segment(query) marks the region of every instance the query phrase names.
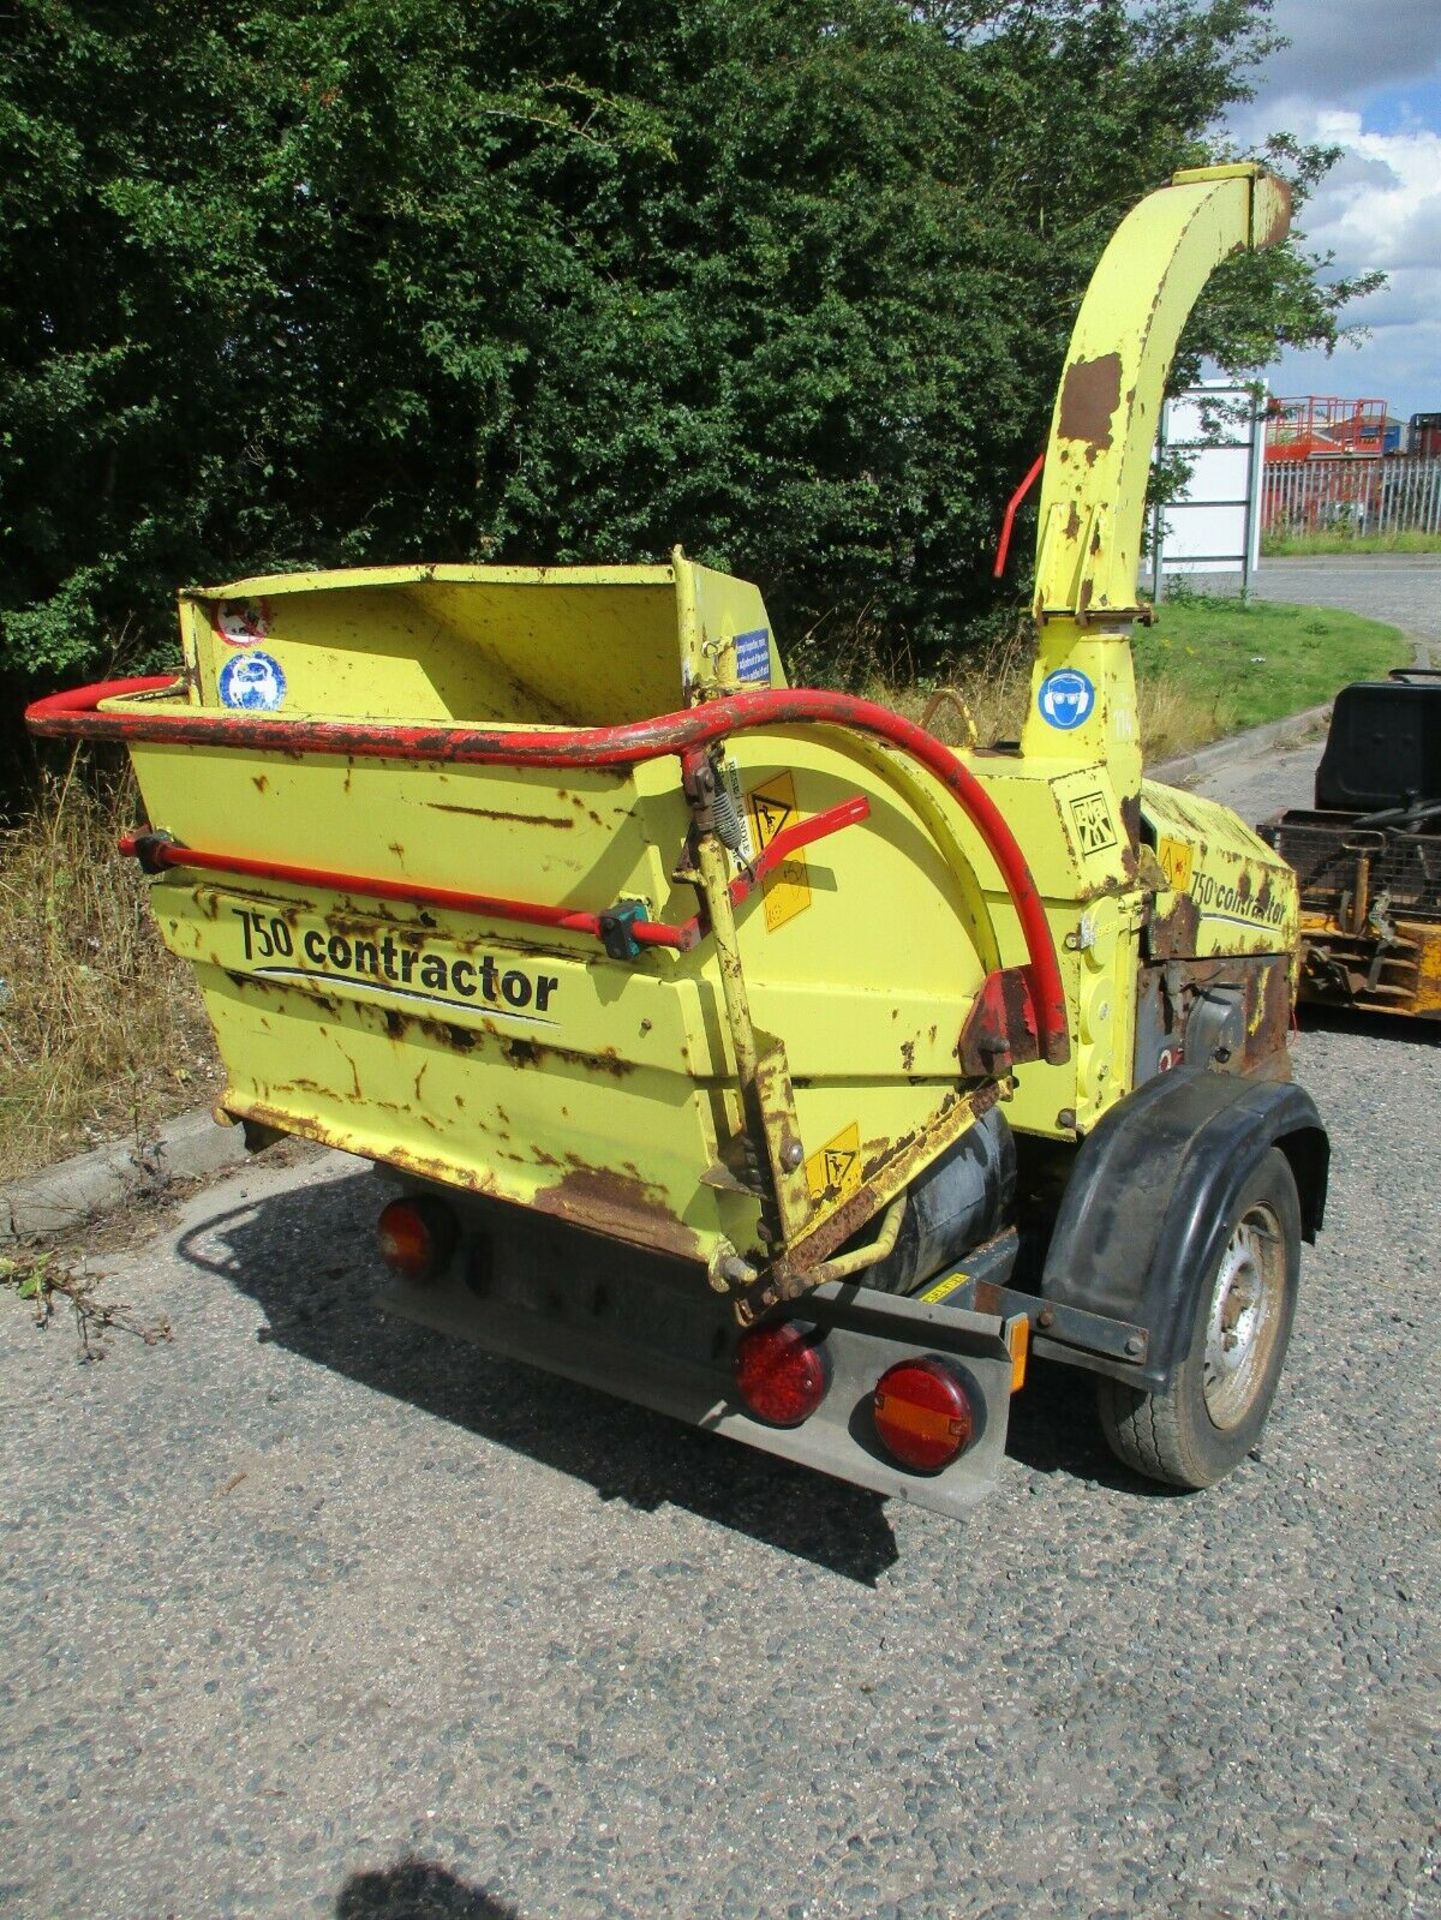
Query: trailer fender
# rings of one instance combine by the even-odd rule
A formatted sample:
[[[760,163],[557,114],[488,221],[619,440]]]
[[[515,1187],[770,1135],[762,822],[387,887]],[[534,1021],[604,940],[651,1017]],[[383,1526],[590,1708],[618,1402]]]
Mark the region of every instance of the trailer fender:
[[[1148,1081],[1107,1113],[1080,1148],[1060,1205],[1040,1287],[1046,1301],[1129,1323],[1143,1332],[1142,1350],[1132,1361],[1079,1351],[1057,1356],[1152,1392],[1168,1387],[1189,1346],[1197,1289],[1216,1270],[1230,1214],[1252,1169],[1274,1145],[1286,1155],[1296,1182],[1304,1238],[1313,1242],[1322,1225],[1329,1164],[1329,1141],[1311,1096],[1293,1082],[1270,1082],[1182,1067]]]

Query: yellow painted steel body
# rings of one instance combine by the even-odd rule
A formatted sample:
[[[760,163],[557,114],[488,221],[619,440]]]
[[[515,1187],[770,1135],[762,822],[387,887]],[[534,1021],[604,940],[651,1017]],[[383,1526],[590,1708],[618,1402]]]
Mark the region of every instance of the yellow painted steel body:
[[[231,1113],[555,1214],[597,1231],[713,1264],[729,1248],[760,1263],[759,1205],[727,1151],[744,1133],[736,1054],[713,943],[614,960],[588,935],[306,884],[170,871],[154,881],[154,904],[167,945],[194,963],[230,1079],[223,1102]],[[736,736],[723,763],[743,806],[752,854],[787,826],[861,795],[871,816],[789,859],[738,912],[738,940],[754,1021],[803,1150],[787,1244],[802,1243],[864,1187],[880,1207],[915,1169],[918,1141],[937,1151],[974,1117],[954,1049],[995,953],[980,886],[936,835],[936,816],[959,811],[944,795],[923,797],[893,756],[836,730],[800,727]],[[282,671],[285,715],[595,725],[639,719],[729,686],[733,638],[770,631],[757,590],[677,558],[669,567],[592,570],[413,569],[386,575],[284,576],[186,593],[181,612],[189,693],[147,707],[213,706],[230,663],[263,657]],[[680,877],[691,820],[674,757],[615,771],[522,769],[133,742],[148,819],[188,848],[590,912],[639,901],[652,921],[682,922],[696,910],[695,885]]]
[[[1414,919],[1399,911],[1389,914],[1391,937],[1383,946],[1372,931],[1359,937],[1348,928],[1334,910],[1303,904],[1300,920],[1303,966],[1300,998],[1321,1005],[1337,1005],[1428,1020],[1441,1019],[1441,928],[1434,921]],[[1327,973],[1347,967],[1360,981],[1344,993],[1327,983]],[[1379,948],[1383,958],[1377,989],[1364,982]]]
[[[1072,1044],[1065,1064],[1034,1061],[995,1081],[960,1073],[956,1045],[988,974],[1026,958],[1015,911],[977,831],[950,794],[859,734],[806,725],[735,735],[723,773],[746,818],[750,844],[728,855],[732,874],[782,828],[860,795],[870,818],[807,848],[737,911],[730,970],[718,964],[717,941],[615,959],[584,934],[308,883],[164,873],[153,892],[167,944],[194,963],[227,1067],[229,1111],[703,1263],[720,1286],[728,1258],[756,1270],[777,1252],[746,1156],[746,1076],[754,1074],[785,1254],[799,1267],[825,1259],[1000,1095],[1018,1129],[1074,1139],[1137,1082],[1137,1000],[1147,965],[1295,957],[1296,898],[1288,868],[1227,811],[1141,782],[1129,635],[1148,454],[1177,333],[1206,275],[1229,251],[1280,237],[1286,209],[1255,168],[1184,177],[1131,214],[1107,252],[1083,307],[1056,411],[1041,507],[1036,678],[1020,751],[958,754],[1004,814],[1035,875],[1061,964]],[[785,684],[759,592],[676,556],[668,567],[556,570],[443,567],[253,579],[181,595],[185,691],[134,700],[181,709],[257,700],[287,717],[596,728],[675,711],[748,683]],[[707,877],[686,869],[692,815],[672,758],[617,771],[546,771],[135,741],[133,753],[151,824],[196,849],[595,912],[640,904],[651,920],[686,920]]]

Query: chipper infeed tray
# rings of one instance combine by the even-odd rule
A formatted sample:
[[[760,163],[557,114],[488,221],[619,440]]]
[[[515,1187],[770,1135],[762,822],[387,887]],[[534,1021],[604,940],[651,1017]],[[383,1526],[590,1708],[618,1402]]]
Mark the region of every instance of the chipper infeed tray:
[[[990,1106],[1014,1064],[1066,1052],[1063,999],[1044,913],[1011,833],[965,767],[921,730],[859,700],[787,690],[758,592],[676,556],[670,566],[587,571],[435,568],[252,580],[183,596],[184,680],[91,695],[91,710],[126,726],[152,832],[138,842],[167,944],[195,965],[229,1078],[223,1105],[240,1120],[324,1142],[701,1265],[745,1317],[830,1275],[828,1261]]]

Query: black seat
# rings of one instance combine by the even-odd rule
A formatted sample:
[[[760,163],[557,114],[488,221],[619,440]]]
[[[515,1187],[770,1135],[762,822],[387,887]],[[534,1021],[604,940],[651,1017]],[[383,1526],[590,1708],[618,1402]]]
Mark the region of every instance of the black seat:
[[[1370,813],[1404,805],[1415,799],[1441,800],[1441,674],[1403,669],[1386,681],[1353,683],[1337,694],[1327,741],[1315,778],[1315,803],[1317,810]]]

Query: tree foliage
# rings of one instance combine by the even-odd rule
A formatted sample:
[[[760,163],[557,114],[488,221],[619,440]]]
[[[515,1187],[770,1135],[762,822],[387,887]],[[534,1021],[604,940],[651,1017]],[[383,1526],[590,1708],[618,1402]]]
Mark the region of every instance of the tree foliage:
[[[1265,0],[936,0],[285,0],[16,0],[0,42],[0,528],[0,668],[31,682],[169,655],[174,586],[293,566],[429,561],[653,559],[673,545],[759,580],[787,639],[868,621],[885,640],[939,646],[989,603],[986,570],[999,505],[1043,441],[1066,335],[1092,265],[1126,207],[1177,167],[1213,158],[1210,129],[1268,43]],[[1191,345],[1234,365],[1333,337],[1349,289],[1319,287],[1313,265],[1294,248],[1226,270],[1197,317]],[[1327,156],[1285,148],[1281,161],[1305,185]]]

